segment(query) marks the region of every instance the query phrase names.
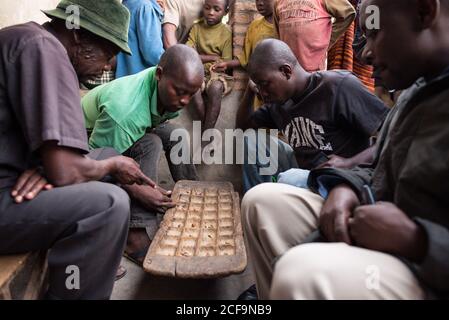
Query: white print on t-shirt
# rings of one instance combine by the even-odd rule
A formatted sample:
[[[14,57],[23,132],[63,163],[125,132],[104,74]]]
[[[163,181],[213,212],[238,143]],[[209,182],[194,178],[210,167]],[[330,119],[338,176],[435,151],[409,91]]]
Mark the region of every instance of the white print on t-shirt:
[[[300,117],[296,117],[287,125],[283,132],[287,138],[291,147],[293,148],[306,147],[313,148],[324,151],[333,151],[333,148],[330,142],[326,143],[325,141],[324,132],[323,126],[319,125],[315,123],[311,120],[307,118]]]

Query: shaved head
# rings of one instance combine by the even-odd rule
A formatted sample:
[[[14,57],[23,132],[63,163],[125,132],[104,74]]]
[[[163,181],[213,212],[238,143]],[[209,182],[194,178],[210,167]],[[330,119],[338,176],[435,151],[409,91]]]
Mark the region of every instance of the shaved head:
[[[303,91],[310,76],[311,75],[302,68],[293,52],[287,44],[279,40],[273,39],[267,39],[261,41],[256,47],[251,56],[248,66],[248,70],[250,78],[257,86],[260,95],[265,103],[283,103],[299,92]]]
[[[286,64],[292,67],[292,69],[300,65],[296,57],[293,52],[290,48],[286,43],[276,39],[266,39],[259,42],[251,56],[248,66],[248,70],[250,74],[262,69],[267,70],[278,70],[281,66]]]
[[[162,56],[159,65],[162,68],[165,75],[179,77],[180,75],[192,78],[199,77],[204,78],[204,68],[201,59],[197,52],[193,49],[185,45],[181,44],[177,44],[169,48]]]
[[[187,106],[192,96],[200,89],[204,79],[204,68],[199,55],[195,50],[185,45],[179,44],[169,48],[162,56],[156,72],[156,78],[158,81],[158,98],[160,103],[166,111],[175,112]]]

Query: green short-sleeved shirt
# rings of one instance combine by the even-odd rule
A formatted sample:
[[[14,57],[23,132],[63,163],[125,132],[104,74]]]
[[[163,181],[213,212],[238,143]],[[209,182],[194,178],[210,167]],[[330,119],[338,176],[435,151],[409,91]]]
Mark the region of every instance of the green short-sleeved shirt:
[[[124,77],[98,87],[90,91],[82,100],[82,105],[87,129],[92,131],[89,140],[89,148],[111,147],[121,153],[125,152],[129,148],[144,135],[147,129],[155,127],[164,121],[178,116],[179,112],[159,114],[157,107],[157,81],[155,75],[156,71],[156,67],[152,67],[134,75]]]

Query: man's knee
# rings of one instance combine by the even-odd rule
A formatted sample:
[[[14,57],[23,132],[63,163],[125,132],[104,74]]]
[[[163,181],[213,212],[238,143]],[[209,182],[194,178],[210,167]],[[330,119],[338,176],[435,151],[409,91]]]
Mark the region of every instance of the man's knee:
[[[258,216],[264,213],[271,214],[275,213],[269,208],[272,208],[273,200],[274,199],[273,194],[277,192],[276,184],[270,183],[264,183],[256,186],[250,189],[245,195],[242,200],[241,209],[242,207],[242,214],[244,221],[252,222],[257,219]],[[258,210],[258,208],[263,208],[263,210]],[[278,206],[278,203],[274,204]]]
[[[108,184],[106,188],[108,194],[112,200],[110,211],[111,211],[110,218],[112,222],[121,225],[128,225],[129,221],[130,213],[130,199],[127,193],[121,188],[112,184]]]
[[[271,136],[270,135],[270,139],[277,139],[275,140],[278,146],[278,154],[281,155],[282,155],[288,158],[289,157],[294,157],[295,153],[293,149],[290,145],[275,137]]]
[[[339,276],[339,269],[334,266],[327,255],[323,254],[323,250],[319,250],[325,246],[333,246],[336,244],[304,244],[293,248],[286,252],[276,263],[273,276],[270,294],[270,298],[275,299],[322,299],[327,298],[332,299],[333,295],[332,291],[334,282],[332,280]]]
[[[96,189],[92,191],[92,194],[87,205],[84,211],[90,211],[89,219],[84,219],[78,222],[88,227],[84,231],[92,232],[91,231],[96,229],[95,233],[99,236],[98,241],[110,242],[112,246],[115,241],[121,242],[125,238],[129,228],[131,208],[130,207],[130,199],[127,193],[121,188],[113,184],[105,183],[100,183]]]
[[[102,225],[107,227],[116,229],[118,231],[128,227],[130,212],[130,199],[127,193],[122,189],[114,184],[97,182],[91,182],[89,185],[89,196],[85,199],[84,210],[87,216],[81,217],[82,220],[89,217],[92,217],[91,221],[98,221],[98,226]],[[97,216],[97,218],[93,218],[93,216]]]
[[[150,152],[152,153],[157,152],[161,152],[163,148],[163,144],[161,138],[156,134],[150,133],[146,133],[138,142],[141,148],[138,148],[144,152]]]
[[[190,143],[190,141],[184,141],[179,137],[189,136],[188,131],[183,126],[179,125],[169,122],[165,122],[154,129],[153,133],[159,137],[161,141],[164,150],[169,151],[176,145],[181,142],[186,142]],[[173,133],[173,138],[172,136]]]
[[[257,140],[257,133],[253,134],[249,134],[252,132],[247,130],[248,134],[244,136],[244,140],[243,140],[245,148],[252,150],[256,150]]]

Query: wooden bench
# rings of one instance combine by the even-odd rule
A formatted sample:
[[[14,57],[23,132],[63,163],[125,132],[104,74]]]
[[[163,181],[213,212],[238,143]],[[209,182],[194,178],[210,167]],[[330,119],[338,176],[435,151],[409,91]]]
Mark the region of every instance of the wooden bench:
[[[0,299],[5,300],[17,299],[24,300],[33,300],[42,298],[42,297],[46,290],[47,270],[46,253],[31,253],[16,255],[8,255],[0,256]]]

